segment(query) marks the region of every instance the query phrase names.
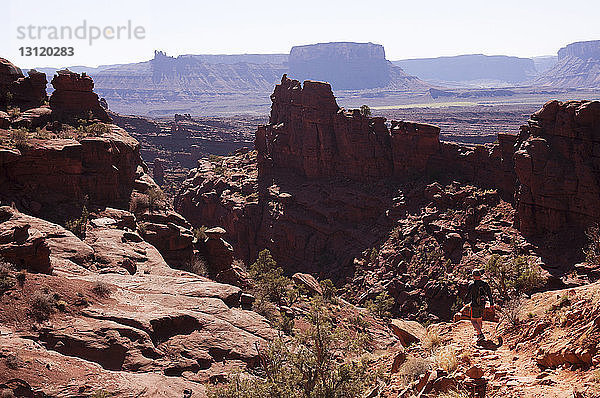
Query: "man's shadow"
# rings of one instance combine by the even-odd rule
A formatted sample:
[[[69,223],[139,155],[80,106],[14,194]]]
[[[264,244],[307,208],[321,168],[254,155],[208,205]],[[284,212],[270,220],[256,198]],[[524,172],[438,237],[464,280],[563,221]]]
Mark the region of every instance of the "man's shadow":
[[[501,347],[503,343],[503,340],[501,336],[499,336],[496,342],[486,339],[477,343],[476,345],[482,349],[494,351]]]

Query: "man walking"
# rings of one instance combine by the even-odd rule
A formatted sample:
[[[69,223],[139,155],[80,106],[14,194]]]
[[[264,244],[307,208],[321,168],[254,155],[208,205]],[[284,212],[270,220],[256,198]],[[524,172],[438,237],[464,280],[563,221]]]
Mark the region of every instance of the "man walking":
[[[467,294],[465,298],[465,303],[470,303],[471,313],[471,321],[477,335],[477,343],[485,342],[485,337],[482,330],[483,318],[483,314],[485,307],[486,297],[489,299],[490,305],[493,309],[493,299],[491,289],[488,283],[481,279],[483,272],[481,269],[476,269],[472,271],[473,281],[469,284]]]

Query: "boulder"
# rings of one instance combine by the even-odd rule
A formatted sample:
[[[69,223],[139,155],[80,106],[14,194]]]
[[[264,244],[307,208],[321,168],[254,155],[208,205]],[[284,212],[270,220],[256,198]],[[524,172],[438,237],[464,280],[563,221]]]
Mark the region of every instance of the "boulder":
[[[66,262],[89,268],[94,254],[93,249],[78,238],[71,232],[56,224],[21,213],[15,209],[6,206],[0,208],[0,254],[8,260],[32,271],[50,274],[57,265],[63,266]]]
[[[415,343],[419,343],[425,338],[426,334],[426,330],[424,326],[415,321],[402,320],[398,319],[392,319],[390,325],[392,331],[400,341],[403,346],[407,347]]]
[[[295,273],[292,277],[292,279],[298,286],[306,288],[310,294],[315,295],[322,295],[323,291],[320,283],[312,275],[304,273]]]
[[[10,84],[9,89],[13,97],[12,104],[21,108],[21,110],[40,107],[42,105],[48,100],[46,89],[47,83],[46,74],[33,69],[28,72],[28,77],[21,77]]]

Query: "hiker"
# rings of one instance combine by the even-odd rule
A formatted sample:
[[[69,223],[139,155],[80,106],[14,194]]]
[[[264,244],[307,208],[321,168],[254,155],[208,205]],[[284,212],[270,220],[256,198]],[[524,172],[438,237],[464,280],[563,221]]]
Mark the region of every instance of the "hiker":
[[[471,321],[477,335],[477,342],[480,343],[486,340],[482,330],[483,318],[483,314],[485,307],[486,299],[486,295],[493,309],[493,299],[491,289],[488,283],[481,279],[483,272],[481,269],[474,269],[472,272],[473,281],[469,284],[467,294],[465,298],[465,303],[470,303],[471,313]]]

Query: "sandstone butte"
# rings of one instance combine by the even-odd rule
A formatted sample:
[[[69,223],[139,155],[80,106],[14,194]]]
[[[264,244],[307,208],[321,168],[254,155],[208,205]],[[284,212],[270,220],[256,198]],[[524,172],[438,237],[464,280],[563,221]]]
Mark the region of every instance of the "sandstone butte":
[[[31,71],[26,79],[17,67],[2,59],[0,94],[11,96],[30,116],[2,116],[0,158],[0,255],[26,272],[24,282],[9,285],[0,297],[0,390],[16,396],[95,396],[106,391],[114,396],[204,397],[210,384],[226,381],[237,370],[256,370],[262,365],[259,350],[279,333],[253,309],[244,271],[232,261],[236,257],[250,263],[262,248],[268,248],[287,272],[302,271],[293,278],[315,295],[322,289],[313,276],[327,276],[347,286],[337,309],[338,327],[357,328],[348,319],[365,312],[358,307],[385,290],[395,299],[394,314],[408,319],[390,322],[366,315],[363,327],[372,338],[373,365],[383,364],[390,378],[370,392],[369,397],[432,396],[460,385],[479,396],[487,391],[494,396],[517,396],[523,391],[534,391],[540,396],[566,396],[594,386],[591,370],[598,365],[598,284],[586,284],[599,276],[594,263],[574,265],[575,251],[559,252],[566,247],[581,248],[583,231],[597,220],[597,169],[600,110],[598,102],[548,102],[518,134],[502,134],[495,145],[472,147],[440,142],[438,127],[409,122],[389,122],[338,108],[329,84],[284,78],[275,90],[269,124],[258,128],[254,150],[219,159],[220,165],[201,160],[171,207],[163,198],[140,155],[140,144],[115,125],[95,135],[66,138],[31,138],[12,147],[10,135],[18,125],[32,128],[75,120],[82,116],[109,123],[88,76],[60,71],[51,81],[56,89],[45,106],[37,83],[41,77]],[[505,346],[490,354],[464,344],[470,337],[468,321],[450,324],[455,299],[464,292],[465,282],[456,270],[477,267],[490,253],[507,254],[514,250],[532,257],[545,269],[546,286],[563,290],[535,293],[523,309],[537,316],[523,319],[522,327],[508,332]],[[445,347],[454,348],[462,360],[451,374],[434,366],[407,386],[401,377],[404,361],[425,354],[425,341],[434,327]],[[51,297],[56,307],[44,318],[31,311],[42,297]],[[190,272],[201,257],[214,274],[213,280]],[[306,310],[301,303],[285,309],[301,327]],[[86,214],[86,220],[76,234],[62,226]],[[222,226],[205,230],[205,239],[193,235],[192,226]],[[9,281],[18,274],[6,268],[1,275]],[[433,323],[427,330],[414,320]]]

